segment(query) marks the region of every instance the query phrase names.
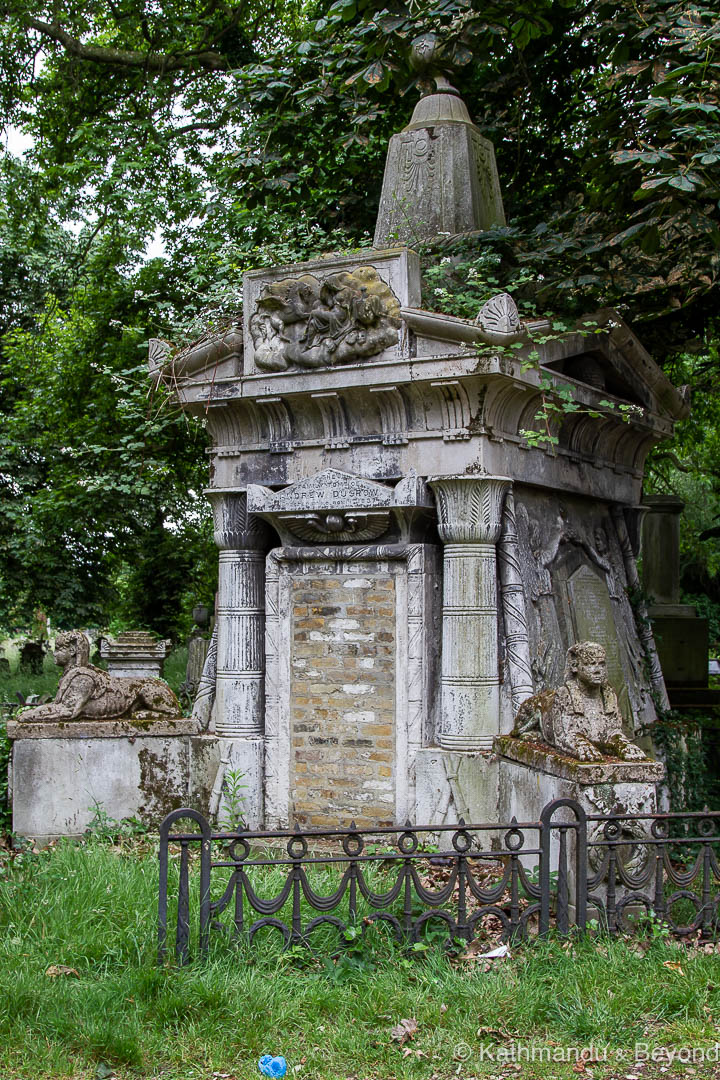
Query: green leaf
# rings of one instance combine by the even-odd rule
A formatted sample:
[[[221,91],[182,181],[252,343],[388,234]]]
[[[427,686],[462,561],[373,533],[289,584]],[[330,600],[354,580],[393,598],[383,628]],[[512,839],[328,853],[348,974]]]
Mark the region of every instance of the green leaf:
[[[667,183],[673,187],[685,191],[694,191],[696,186],[688,176],[684,174],[680,174],[670,178]]]
[[[375,85],[381,83],[386,73],[386,69],[382,62],[376,61],[365,70],[362,75],[364,81],[371,85]]]

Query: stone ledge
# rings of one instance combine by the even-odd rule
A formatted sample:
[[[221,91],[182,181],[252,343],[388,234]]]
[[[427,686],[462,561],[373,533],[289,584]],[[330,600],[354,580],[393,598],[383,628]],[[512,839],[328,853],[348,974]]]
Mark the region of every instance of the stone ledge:
[[[145,720],[140,712],[134,720],[111,720],[107,721],[82,719],[71,721],[46,721],[24,722],[20,720],[11,720],[7,722],[7,734],[10,739],[63,739],[159,737],[195,735],[200,732],[200,724],[191,718],[179,717],[177,719]]]
[[[607,758],[602,762],[583,762],[562,753],[542,743],[522,740],[507,735],[497,737],[494,742],[495,749],[502,757],[543,773],[583,784],[636,783],[655,783],[665,776],[664,764],[656,761],[629,762],[618,759]]]

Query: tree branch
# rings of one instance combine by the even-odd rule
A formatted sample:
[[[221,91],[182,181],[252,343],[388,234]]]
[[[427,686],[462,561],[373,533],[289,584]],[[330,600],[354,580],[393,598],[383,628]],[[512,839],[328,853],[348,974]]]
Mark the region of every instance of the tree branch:
[[[169,54],[146,53],[136,50],[124,50],[90,44],[86,45],[63,29],[57,22],[49,23],[26,16],[24,21],[27,26],[47,38],[59,44],[71,55],[81,60],[124,67],[137,68],[161,74],[196,67],[211,71],[227,70],[228,63],[225,57],[212,51]]]

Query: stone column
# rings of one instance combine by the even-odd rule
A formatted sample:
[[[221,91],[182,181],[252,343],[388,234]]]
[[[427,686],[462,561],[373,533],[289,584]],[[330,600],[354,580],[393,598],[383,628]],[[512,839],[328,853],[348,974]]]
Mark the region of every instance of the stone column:
[[[498,610],[496,576],[496,546],[501,530],[503,500],[512,483],[506,477],[462,476],[430,477],[428,482],[437,499],[439,534],[444,543],[442,661],[440,746],[445,749],[462,751],[489,750],[499,732],[500,686],[498,655]]]
[[[270,533],[266,524],[247,511],[246,491],[206,491],[213,510],[215,540],[220,550],[217,618],[216,622],[215,723],[217,769],[211,788],[209,812],[221,826],[238,826],[242,823],[251,828],[261,828],[264,823],[264,575],[265,553],[269,546]],[[233,773],[240,781],[241,799],[228,802],[228,773]]]
[[[244,491],[209,491],[208,495],[213,509],[215,540],[219,548],[219,580],[218,585],[215,729],[219,737],[263,735],[264,691],[264,568],[268,529],[263,522],[247,512],[247,497]]]

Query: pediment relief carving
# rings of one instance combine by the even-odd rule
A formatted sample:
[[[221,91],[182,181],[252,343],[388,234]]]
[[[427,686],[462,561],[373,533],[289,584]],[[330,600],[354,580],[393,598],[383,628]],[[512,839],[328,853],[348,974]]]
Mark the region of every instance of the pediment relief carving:
[[[378,355],[397,343],[401,325],[399,301],[388,284],[382,279],[374,267],[368,265],[329,274],[323,278],[309,273],[265,283],[249,322],[256,366],[263,371],[279,372],[294,368],[311,369],[351,363]]]

